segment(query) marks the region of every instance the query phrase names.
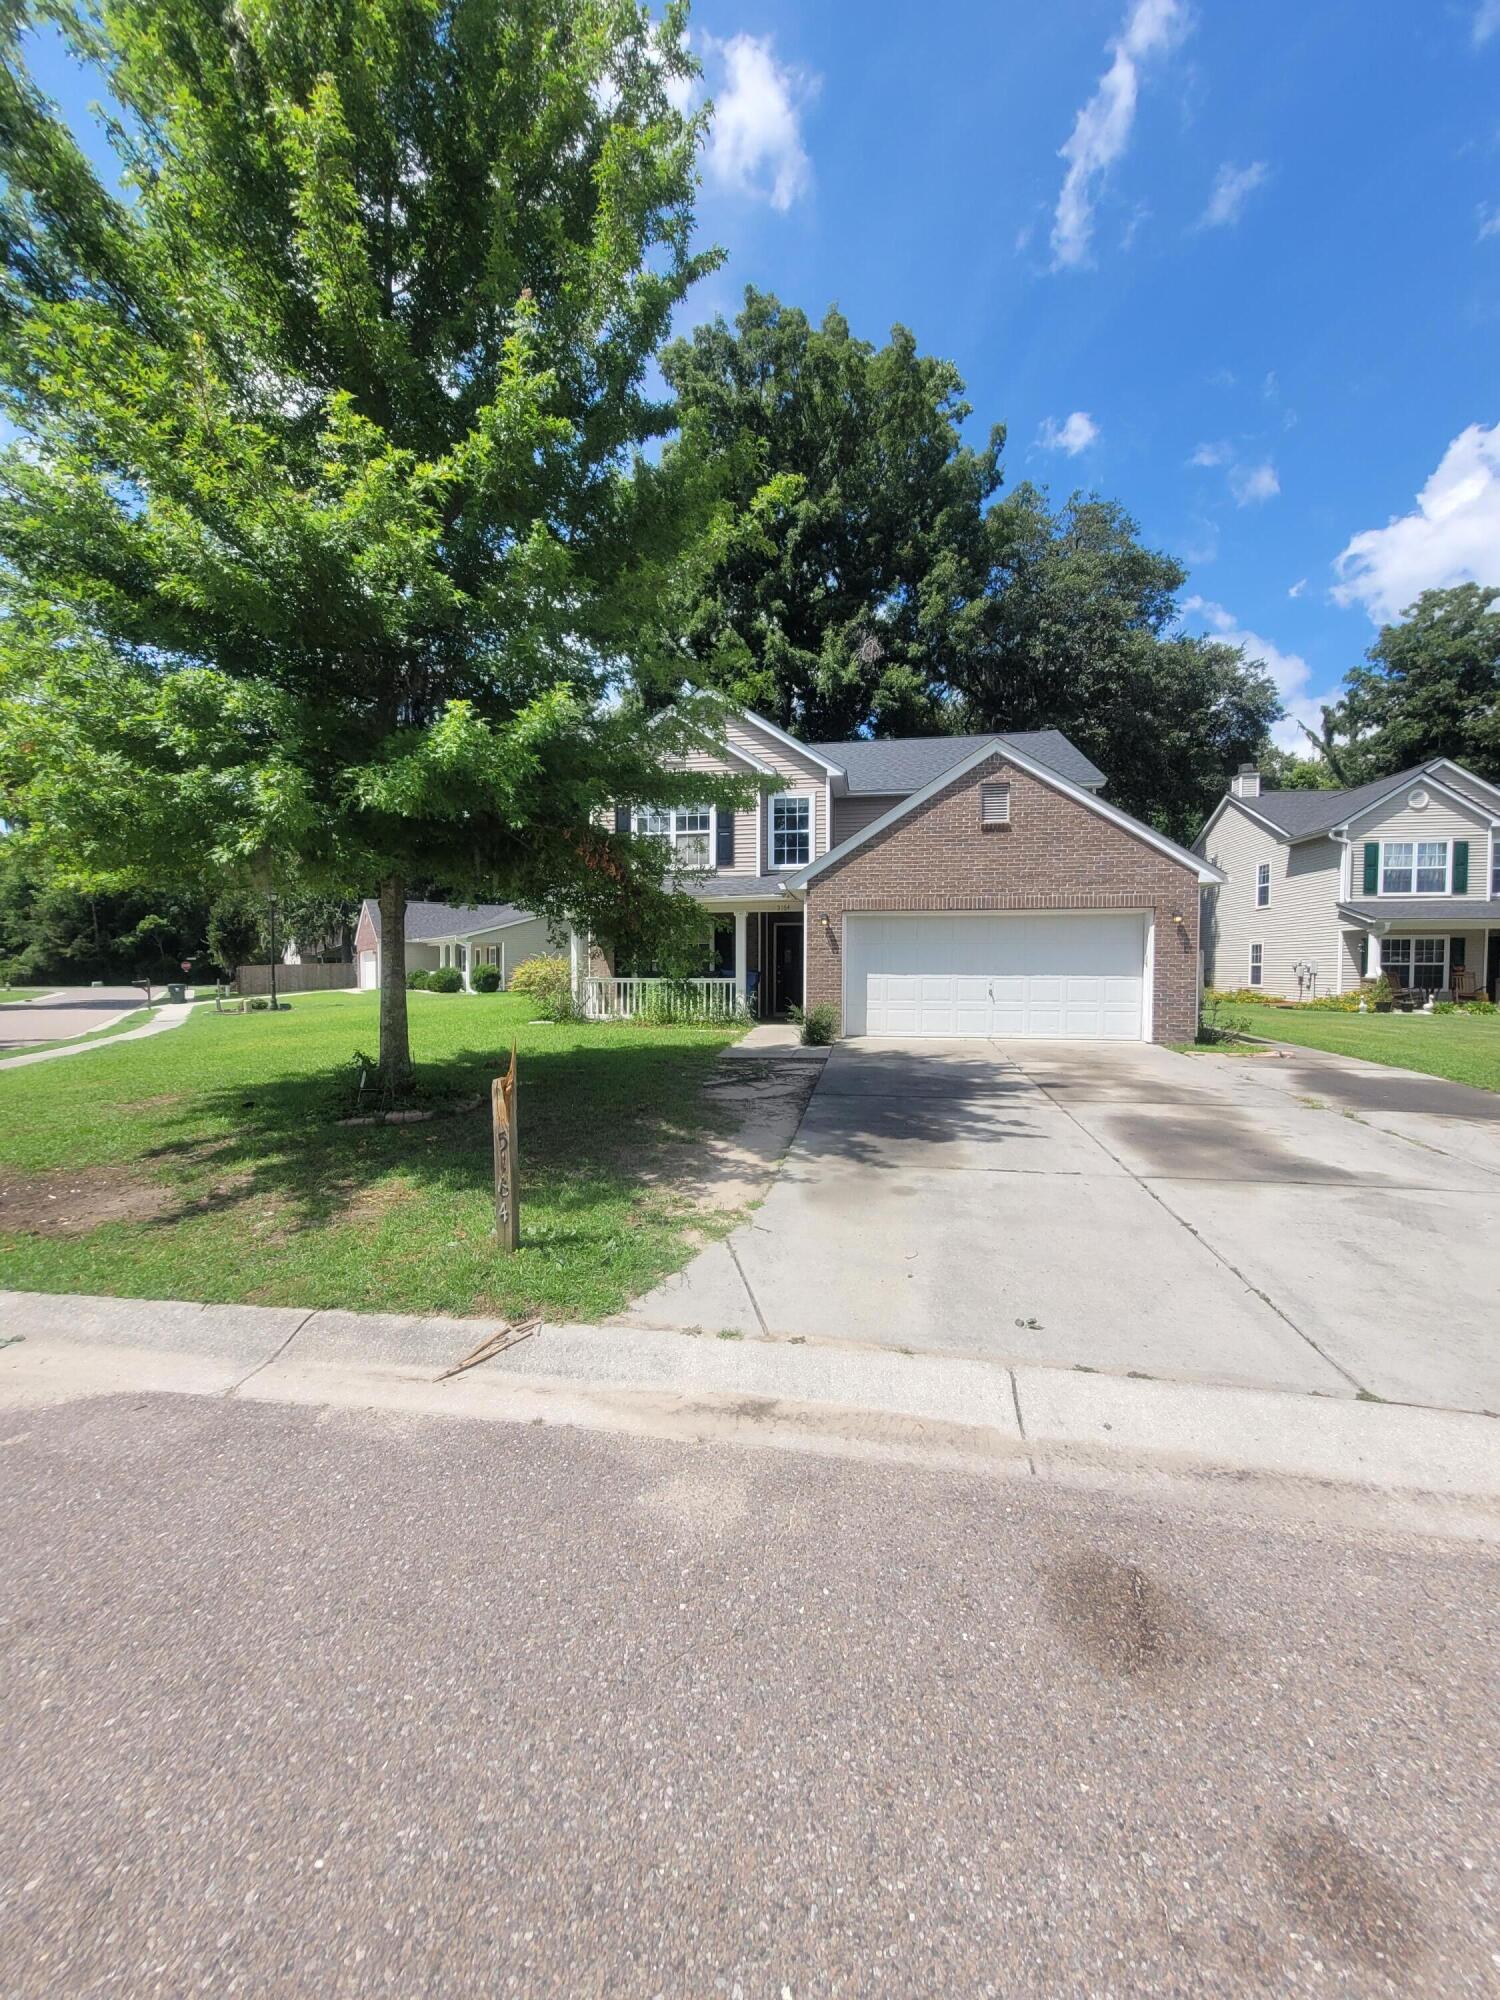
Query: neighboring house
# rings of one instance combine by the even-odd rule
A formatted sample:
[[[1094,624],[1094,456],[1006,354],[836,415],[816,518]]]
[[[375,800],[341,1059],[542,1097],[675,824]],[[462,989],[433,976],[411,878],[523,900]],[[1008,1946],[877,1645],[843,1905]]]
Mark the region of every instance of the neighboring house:
[[[742,712],[727,724],[722,755],[694,757],[691,768],[777,781],[751,808],[722,816],[713,807],[619,813],[616,824],[670,840],[684,870],[703,872],[684,884],[714,919],[709,974],[772,1019],[800,1005],[832,1004],[846,1034],[1022,1036],[1187,1041],[1197,1032],[1199,885],[1222,880],[1215,868],[1099,797],[1106,777],[1058,731],[805,745],[763,718]],[[610,965],[597,947],[573,935],[574,971],[601,1012],[630,1006],[631,975],[650,969]]]
[[[1500,790],[1445,758],[1435,758],[1392,777],[1344,791],[1264,791],[1254,767],[1243,767],[1194,845],[1227,879],[1204,893],[1203,929],[1206,983],[1226,990],[1257,986],[1272,995],[1296,999],[1350,990],[1384,968],[1413,987],[1435,994],[1450,990],[1459,971],[1493,995],[1500,975]]]
[[[467,988],[472,970],[480,964],[493,964],[500,970],[502,987],[507,986],[513,970],[526,959],[558,949],[547,923],[523,910],[503,904],[457,907],[415,900],[405,905],[406,959],[407,971],[452,966],[460,972]],[[381,978],[381,916],[377,900],[364,900],[354,936],[359,987],[378,988]]]

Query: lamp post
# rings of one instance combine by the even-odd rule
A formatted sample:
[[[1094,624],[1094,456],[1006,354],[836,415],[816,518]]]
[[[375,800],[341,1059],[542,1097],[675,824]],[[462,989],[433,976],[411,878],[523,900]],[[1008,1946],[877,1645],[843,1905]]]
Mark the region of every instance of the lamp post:
[[[276,915],[278,898],[275,890],[268,892],[270,959],[270,1001],[271,1011],[277,1011],[278,1007],[276,976]]]

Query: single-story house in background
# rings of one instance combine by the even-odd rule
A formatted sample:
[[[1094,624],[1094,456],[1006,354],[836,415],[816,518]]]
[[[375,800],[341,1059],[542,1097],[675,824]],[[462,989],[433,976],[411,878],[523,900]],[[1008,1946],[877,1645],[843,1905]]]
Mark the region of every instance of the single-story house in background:
[[[502,987],[507,987],[513,970],[525,960],[560,949],[546,921],[508,904],[457,907],[429,901],[411,901],[405,906],[406,962],[408,971],[449,966],[457,968],[467,988],[473,969],[484,963],[499,969]],[[359,988],[376,989],[381,983],[381,914],[376,899],[364,900],[355,933],[355,953]]]

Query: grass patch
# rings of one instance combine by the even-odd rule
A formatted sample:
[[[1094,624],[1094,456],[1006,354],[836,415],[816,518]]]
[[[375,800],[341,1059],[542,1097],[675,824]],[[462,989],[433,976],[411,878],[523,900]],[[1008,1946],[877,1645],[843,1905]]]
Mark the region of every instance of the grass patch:
[[[299,994],[292,1013],[221,1015],[202,1007],[172,1032],[88,1056],[0,1073],[0,1284],[21,1289],[398,1311],[590,1318],[609,1314],[683,1263],[708,1222],[694,1210],[693,1144],[734,1120],[701,1089],[720,1051],[742,1028],[532,1023],[533,1004],[522,996],[410,996],[413,1055],[433,1093],[483,1096],[481,1110],[424,1124],[340,1128],[355,1051],[376,1046],[377,994]],[[522,1250],[503,1259],[494,1247],[488,1090],[515,1037],[519,1045]],[[60,1185],[75,1182],[67,1229],[37,1225],[36,1185]],[[90,1172],[111,1190],[94,1227],[87,1209]],[[123,1188],[149,1188],[136,1213],[120,1219]]]
[[[59,989],[55,987],[8,987],[0,986],[0,1003],[28,1001]]]
[[[1500,1016],[1385,1014],[1225,1006],[1220,1015],[1221,1024],[1254,1035],[1408,1069],[1493,1091],[1500,1090]]]
[[[43,1049],[81,1047],[111,1038],[147,1024],[154,1016],[156,1009],[152,1007],[137,1009],[103,1029],[71,1036],[61,1040],[11,1045],[0,1045],[0,1059],[31,1053]]]

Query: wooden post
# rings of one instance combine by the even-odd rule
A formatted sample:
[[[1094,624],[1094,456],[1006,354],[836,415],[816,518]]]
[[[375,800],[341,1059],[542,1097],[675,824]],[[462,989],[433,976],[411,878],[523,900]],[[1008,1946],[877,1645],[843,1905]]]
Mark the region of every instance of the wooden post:
[[[514,1042],[508,1073],[492,1081],[492,1120],[496,1232],[500,1249],[508,1254],[520,1247],[517,1137],[516,1046]]]

